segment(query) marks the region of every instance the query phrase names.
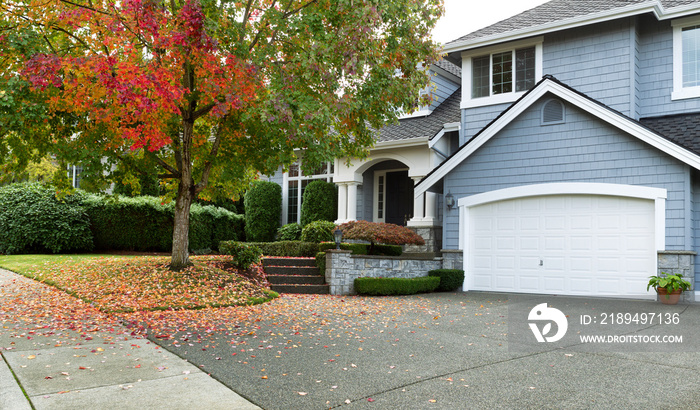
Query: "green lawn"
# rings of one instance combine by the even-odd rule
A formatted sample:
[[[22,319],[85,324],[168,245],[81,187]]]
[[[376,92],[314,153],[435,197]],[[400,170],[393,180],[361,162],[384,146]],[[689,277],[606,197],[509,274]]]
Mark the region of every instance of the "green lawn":
[[[36,271],[41,265],[70,265],[87,260],[103,258],[132,258],[135,256],[119,255],[85,254],[69,254],[65,255],[59,254],[30,254],[26,255],[0,255],[0,267],[24,275]]]

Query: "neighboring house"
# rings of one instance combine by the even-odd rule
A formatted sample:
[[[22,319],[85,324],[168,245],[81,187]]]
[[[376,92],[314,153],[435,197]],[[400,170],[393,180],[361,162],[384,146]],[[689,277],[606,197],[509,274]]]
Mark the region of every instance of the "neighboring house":
[[[461,88],[447,98],[439,98],[427,117],[404,119],[383,131],[369,158],[346,167],[342,158],[335,162],[332,179],[339,187],[339,221],[362,219],[402,223],[391,203],[400,202],[398,214],[411,214],[408,226],[430,226],[434,235],[441,231],[441,248],[463,251],[466,290],[576,295],[653,297],[645,290],[648,277],[660,271],[683,273],[690,276],[696,290],[700,284],[700,263],[694,264],[694,255],[700,248],[700,1],[674,0],[555,0],[446,44],[446,61],[461,66]],[[405,190],[412,191],[413,203],[409,213],[406,209]],[[405,188],[396,180],[407,177],[416,184]],[[452,104],[459,104],[459,114],[455,116]]]

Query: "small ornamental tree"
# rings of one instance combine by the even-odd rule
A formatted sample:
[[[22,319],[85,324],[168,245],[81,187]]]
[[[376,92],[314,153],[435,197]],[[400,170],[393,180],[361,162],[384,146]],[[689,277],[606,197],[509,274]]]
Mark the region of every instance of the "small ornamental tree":
[[[349,239],[362,240],[370,242],[370,247],[369,254],[374,254],[374,245],[378,243],[382,244],[403,245],[409,244],[418,245],[424,245],[424,239],[419,235],[410,229],[405,227],[393,224],[370,222],[369,221],[350,221],[339,226],[343,234],[343,239]]]
[[[94,178],[136,186],[137,175],[157,175],[165,196],[175,203],[171,269],[180,271],[190,264],[188,252],[190,207],[196,199],[236,198],[258,173],[269,175],[296,160],[295,150],[303,150],[306,172],[336,157],[363,157],[374,142],[375,130],[397,119],[397,114],[414,106],[419,93],[431,80],[425,67],[439,59],[439,48],[430,33],[442,13],[442,0],[250,0],[244,1],[166,0],[2,0],[0,8],[0,163],[12,153],[21,167],[50,151],[62,163],[81,164],[83,180]],[[419,104],[429,103],[426,95]]]

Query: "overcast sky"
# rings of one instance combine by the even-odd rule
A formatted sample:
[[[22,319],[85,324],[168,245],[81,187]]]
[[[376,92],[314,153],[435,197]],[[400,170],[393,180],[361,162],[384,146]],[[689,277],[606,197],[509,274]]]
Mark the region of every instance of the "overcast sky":
[[[434,39],[443,44],[456,39],[464,35],[530,9],[544,3],[549,0],[444,0],[445,8],[445,13],[438,23],[433,33]]]

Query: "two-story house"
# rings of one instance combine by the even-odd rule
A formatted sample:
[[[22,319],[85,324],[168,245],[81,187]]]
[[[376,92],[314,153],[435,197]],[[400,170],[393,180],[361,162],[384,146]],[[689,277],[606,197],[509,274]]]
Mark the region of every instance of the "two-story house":
[[[332,178],[339,186],[339,221],[358,219],[401,223],[403,213],[409,226],[429,226],[442,248],[463,251],[466,290],[474,290],[573,295],[654,297],[646,289],[648,277],[660,271],[684,273],[700,286],[700,264],[692,262],[700,247],[700,1],[676,0],[553,0],[531,10],[454,40],[445,46],[446,62],[462,67],[450,79],[460,78],[452,94],[437,101],[423,116],[399,120],[400,124],[384,129],[369,158],[346,167],[342,158],[335,161]],[[412,191],[411,213],[406,211],[405,191]],[[397,213],[392,202],[404,204]],[[407,177],[416,184],[402,186]]]

